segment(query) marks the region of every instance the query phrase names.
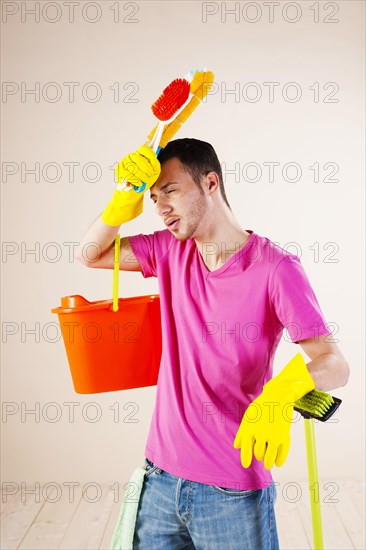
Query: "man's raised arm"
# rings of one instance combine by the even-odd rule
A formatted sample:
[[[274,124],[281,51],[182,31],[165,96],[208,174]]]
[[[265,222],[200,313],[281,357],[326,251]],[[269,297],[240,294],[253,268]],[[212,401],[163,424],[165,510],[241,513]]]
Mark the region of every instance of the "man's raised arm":
[[[88,267],[114,269],[114,241],[121,225],[137,217],[143,211],[143,193],[152,186],[159,177],[161,168],[155,152],[146,145],[142,145],[137,151],[126,156],[116,167],[116,172],[118,184],[111,200],[104,211],[90,226],[76,251],[76,259]],[[129,237],[121,237],[120,262],[120,269],[128,271],[142,271],[141,267],[132,250]],[[144,192],[138,193],[133,189],[133,185],[139,187],[144,183],[146,184]]]

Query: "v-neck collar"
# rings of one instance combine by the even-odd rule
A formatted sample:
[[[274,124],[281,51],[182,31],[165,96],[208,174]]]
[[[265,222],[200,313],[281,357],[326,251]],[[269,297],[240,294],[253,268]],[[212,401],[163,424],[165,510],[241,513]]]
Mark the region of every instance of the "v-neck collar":
[[[210,271],[203,260],[201,253],[196,245],[196,252],[198,255],[199,261],[205,273],[206,278],[210,278],[215,277],[219,275],[229,268],[235,261],[237,261],[240,256],[247,247],[251,244],[254,239],[256,234],[252,230],[246,229],[246,231],[250,234],[247,240],[243,246],[233,255],[218,268],[212,271]]]

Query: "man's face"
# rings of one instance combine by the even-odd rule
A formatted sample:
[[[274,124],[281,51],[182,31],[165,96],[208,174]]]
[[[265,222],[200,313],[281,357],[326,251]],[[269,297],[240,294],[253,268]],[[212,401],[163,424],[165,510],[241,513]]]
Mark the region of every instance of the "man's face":
[[[172,158],[163,164],[159,178],[156,182],[150,189],[150,197],[153,201],[155,205],[156,211],[163,220],[167,227],[173,234],[177,240],[185,240],[198,236],[198,232],[202,227],[204,217],[208,210],[207,198],[199,189],[188,172],[184,168],[178,158]],[[174,219],[178,221],[169,225]]]

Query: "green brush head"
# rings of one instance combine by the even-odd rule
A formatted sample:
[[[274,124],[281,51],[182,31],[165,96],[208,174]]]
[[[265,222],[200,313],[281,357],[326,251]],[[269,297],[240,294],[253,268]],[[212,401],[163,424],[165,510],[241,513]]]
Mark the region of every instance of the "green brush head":
[[[315,418],[324,421],[328,420],[338,408],[341,402],[341,400],[317,389],[314,389],[298,400],[295,403],[294,409],[301,413],[304,418]]]

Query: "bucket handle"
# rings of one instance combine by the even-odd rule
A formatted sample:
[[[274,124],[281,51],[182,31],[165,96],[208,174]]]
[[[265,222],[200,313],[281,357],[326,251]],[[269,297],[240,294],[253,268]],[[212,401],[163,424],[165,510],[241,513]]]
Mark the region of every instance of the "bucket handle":
[[[119,307],[118,302],[118,287],[119,279],[120,257],[120,236],[121,235],[117,234],[115,240],[114,259],[113,282],[113,310],[114,312],[118,311]]]

